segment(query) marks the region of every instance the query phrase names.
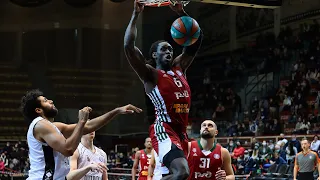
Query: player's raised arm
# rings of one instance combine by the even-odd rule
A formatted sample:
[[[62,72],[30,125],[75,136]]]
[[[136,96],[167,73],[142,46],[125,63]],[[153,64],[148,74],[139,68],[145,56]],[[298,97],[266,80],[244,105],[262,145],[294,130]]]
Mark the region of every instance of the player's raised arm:
[[[201,29],[200,31],[200,35],[197,41],[193,44],[189,46],[184,47],[182,54],[181,54],[174,59],[173,65],[176,66],[180,66],[182,70],[186,73],[186,71],[193,61],[199,50],[201,46],[203,37],[203,33]],[[180,16],[190,16],[184,11],[183,6],[181,3],[177,3],[174,5],[170,5],[170,8],[174,11]]]
[[[151,67],[147,66],[145,62],[145,59],[140,50],[135,46],[135,42],[137,34],[137,31],[136,24],[140,14],[143,10],[144,9],[144,5],[136,1],[134,1],[134,10],[130,21],[125,33],[124,42],[124,49],[126,57],[128,60],[131,66],[137,74],[142,81],[144,82],[152,80],[152,72]]]

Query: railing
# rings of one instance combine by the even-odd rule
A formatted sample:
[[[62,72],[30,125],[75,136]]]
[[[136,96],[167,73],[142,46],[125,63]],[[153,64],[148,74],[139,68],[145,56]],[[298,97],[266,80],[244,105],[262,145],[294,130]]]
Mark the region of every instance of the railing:
[[[273,140],[274,143],[278,142],[279,136],[242,136],[240,137],[236,137],[237,140],[247,141],[247,143],[252,143],[252,139],[254,138],[259,142],[260,142],[264,140]],[[230,140],[234,140],[234,137],[216,137],[216,141],[221,144],[224,145],[228,143],[229,143]],[[313,138],[314,135],[296,135],[296,138],[299,139],[305,138],[309,139],[309,140]],[[292,137],[290,136],[286,136],[284,137],[288,139]]]

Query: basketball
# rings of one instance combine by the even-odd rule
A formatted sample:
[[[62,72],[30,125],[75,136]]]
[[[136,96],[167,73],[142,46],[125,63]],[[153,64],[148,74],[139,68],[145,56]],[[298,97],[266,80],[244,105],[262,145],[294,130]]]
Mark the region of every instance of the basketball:
[[[172,38],[173,38],[176,43],[182,46],[189,46],[195,43],[198,39],[200,35],[200,28],[196,20],[188,16],[182,16],[174,21],[172,25],[170,30]]]

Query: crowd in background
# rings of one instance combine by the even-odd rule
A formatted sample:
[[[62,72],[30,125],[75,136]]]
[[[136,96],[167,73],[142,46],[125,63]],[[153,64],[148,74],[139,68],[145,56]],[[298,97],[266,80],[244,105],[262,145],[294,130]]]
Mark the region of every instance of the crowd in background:
[[[220,127],[219,132],[226,130],[228,136],[233,136],[234,140],[230,141],[227,147],[234,161],[233,162],[239,173],[256,170],[275,163],[292,165],[295,156],[301,149],[299,141],[294,134],[319,134],[320,86],[320,38],[319,27],[318,23],[310,24],[305,23],[300,25],[300,30],[298,34],[294,34],[290,28],[283,28],[276,41],[263,41],[272,35],[270,33],[258,35],[256,43],[254,48],[266,49],[267,54],[264,54],[265,58],[257,69],[257,72],[262,73],[274,72],[274,77],[279,78],[278,84],[272,87],[267,94],[254,96],[248,105],[242,108],[241,105],[243,103],[237,94],[231,87],[225,88],[215,84],[210,81],[210,70],[205,71],[203,81],[204,93],[196,94],[195,105],[199,108],[196,112],[199,117],[208,118],[212,117],[216,122],[223,121],[229,125],[226,128]],[[258,142],[254,142],[250,145],[246,142],[237,141],[237,136],[253,136],[280,135],[278,142],[274,142],[265,140]],[[225,72],[224,76],[227,76],[231,69],[236,69],[237,65],[233,66],[229,59],[226,59]],[[311,145],[312,150],[319,152],[319,143],[318,136],[314,136],[314,139]],[[283,133],[293,136],[291,139],[285,139]],[[279,68],[270,68],[269,64],[275,64]],[[239,115],[242,114],[241,119]]]
[[[4,172],[21,173],[28,173],[30,166],[28,158],[28,148],[26,144],[23,142],[19,141],[14,143],[14,145],[9,142],[7,142],[5,146],[2,148],[0,148],[0,171]]]
[[[281,165],[287,165],[291,167],[291,173],[292,171],[295,158],[296,154],[301,151],[300,139],[297,138],[296,135],[292,135],[291,138],[286,138],[282,132],[279,137],[277,142],[262,140],[264,141],[258,141],[254,138],[251,143],[244,143],[236,139],[231,140],[226,146],[231,155],[235,171],[239,174],[254,172],[255,173],[259,173],[263,172],[267,169],[274,164]],[[315,135],[312,140],[310,149],[320,154],[319,147],[320,143],[319,136]]]

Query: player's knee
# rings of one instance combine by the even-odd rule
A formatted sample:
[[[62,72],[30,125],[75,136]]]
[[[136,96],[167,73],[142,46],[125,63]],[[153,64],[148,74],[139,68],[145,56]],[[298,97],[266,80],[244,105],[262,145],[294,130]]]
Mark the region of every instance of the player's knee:
[[[180,180],[184,180],[188,179],[189,175],[189,171],[186,169],[182,170],[177,173],[177,175],[175,179]]]
[[[177,171],[176,175],[176,179],[179,180],[185,180],[189,177],[190,171],[189,173],[189,168],[190,167],[183,165],[179,167],[181,168]]]

